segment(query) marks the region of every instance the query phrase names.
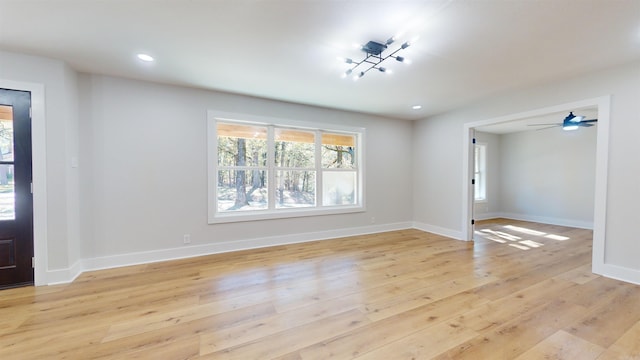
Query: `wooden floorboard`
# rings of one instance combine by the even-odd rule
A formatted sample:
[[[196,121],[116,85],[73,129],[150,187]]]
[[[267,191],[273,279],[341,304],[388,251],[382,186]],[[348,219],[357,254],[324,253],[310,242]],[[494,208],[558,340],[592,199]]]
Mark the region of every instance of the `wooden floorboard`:
[[[84,273],[72,284],[35,287],[0,290],[0,359],[416,359],[640,359],[640,286],[601,277],[591,273],[592,232],[587,230],[501,219],[477,222],[475,242],[462,242],[416,230],[406,230],[267,248]]]

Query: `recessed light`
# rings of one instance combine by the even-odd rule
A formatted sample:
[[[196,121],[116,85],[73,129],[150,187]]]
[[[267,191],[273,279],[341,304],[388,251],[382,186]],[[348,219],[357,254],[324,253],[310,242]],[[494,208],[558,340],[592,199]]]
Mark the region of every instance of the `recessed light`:
[[[153,62],[154,60],[154,58],[147,54],[141,53],[137,55],[137,58],[142,61],[149,62]]]
[[[415,105],[411,107],[413,108],[411,109],[415,110],[419,110],[423,107],[420,105]]]

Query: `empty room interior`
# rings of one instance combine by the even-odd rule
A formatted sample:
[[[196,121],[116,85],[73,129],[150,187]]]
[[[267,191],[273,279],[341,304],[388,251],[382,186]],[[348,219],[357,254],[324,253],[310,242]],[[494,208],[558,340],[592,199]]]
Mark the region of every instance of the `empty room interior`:
[[[640,216],[640,162],[637,158],[640,129],[640,0],[602,0],[244,1],[163,1],[0,0],[0,359],[640,359],[640,243],[635,228]]]

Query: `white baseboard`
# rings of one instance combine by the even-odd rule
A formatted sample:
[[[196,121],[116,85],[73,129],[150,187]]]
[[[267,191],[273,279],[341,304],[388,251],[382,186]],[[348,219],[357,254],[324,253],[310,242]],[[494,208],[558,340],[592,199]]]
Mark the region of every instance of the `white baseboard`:
[[[102,257],[83,259],[76,262],[69,268],[46,271],[46,284],[51,285],[68,283],[72,281],[85,271],[89,271],[173,260],[227,252],[290,244],[333,239],[343,237],[385,232],[412,228],[458,240],[463,240],[462,232],[437,226],[418,222],[401,222],[397,223],[351,228],[259,238],[202,245],[176,248],[155,250]],[[640,271],[609,264],[603,264],[602,266],[593,269],[594,273],[607,277],[640,285]],[[504,213],[494,217],[511,218],[519,220],[549,223],[535,219],[514,218]],[[558,225],[577,227],[579,226],[559,224]]]
[[[68,269],[55,270],[47,272],[47,284],[51,285],[71,282],[83,272],[97,270],[166,261],[236,251],[282,245],[332,239],[343,237],[385,232],[412,228],[412,222],[402,222],[400,223],[384,224],[342,229],[329,230],[325,231],[285,235],[224,242],[201,245],[147,251],[108,256],[83,259]]]
[[[82,267],[82,261],[76,261],[70,268],[51,270],[46,271],[46,285],[54,285],[67,283],[72,282],[76,278],[84,271]]]
[[[610,278],[639,285],[640,285],[640,271],[615,265],[605,263],[598,267],[594,266],[593,271],[594,273]]]
[[[413,222],[413,228],[427,232],[459,240],[464,240],[464,238],[461,231],[449,229],[437,226],[419,222]]]
[[[499,213],[484,213],[478,214],[474,213],[474,219],[478,221],[499,218],[504,217]]]
[[[490,214],[483,214],[482,218],[478,217],[477,216],[476,220],[485,220],[495,218],[501,218],[525,221],[535,222],[545,224],[564,226],[585,229],[593,230],[593,222],[589,222],[578,220],[558,218],[538,216],[524,214],[508,213],[492,213]]]

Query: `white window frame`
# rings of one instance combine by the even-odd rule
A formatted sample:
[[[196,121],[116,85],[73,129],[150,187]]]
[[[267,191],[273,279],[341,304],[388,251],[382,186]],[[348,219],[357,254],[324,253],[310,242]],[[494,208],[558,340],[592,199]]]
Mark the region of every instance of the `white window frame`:
[[[207,119],[208,168],[208,224],[300,217],[361,212],[366,212],[364,174],[365,132],[364,128],[330,124],[321,124],[304,122],[292,120],[237,113],[229,113],[209,109]],[[322,131],[352,134],[356,136],[356,148],[357,179],[356,204],[350,205],[323,206],[322,181],[322,169],[318,168],[316,178],[316,206],[295,208],[279,209],[271,208],[263,210],[230,212],[218,212],[217,200],[218,162],[217,121],[242,123],[261,126],[276,126],[311,131]],[[316,147],[316,164],[320,164],[319,148]],[[269,192],[269,204],[273,203],[275,192]],[[271,180],[267,186],[274,186]],[[271,170],[269,177],[274,176]],[[326,169],[330,171],[336,171],[336,169]],[[270,146],[268,151],[272,151]]]
[[[474,189],[474,201],[477,203],[487,202],[487,155],[488,147],[487,143],[477,142],[474,147],[474,164],[478,164],[474,169],[474,178],[476,186]],[[475,190],[479,187],[479,191]],[[477,152],[480,155],[476,156]]]

